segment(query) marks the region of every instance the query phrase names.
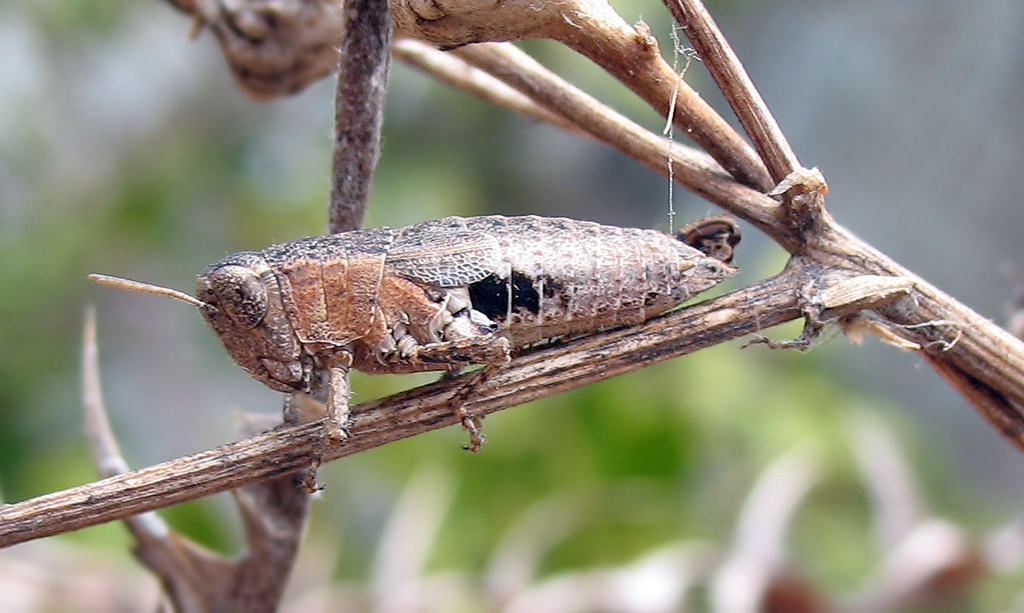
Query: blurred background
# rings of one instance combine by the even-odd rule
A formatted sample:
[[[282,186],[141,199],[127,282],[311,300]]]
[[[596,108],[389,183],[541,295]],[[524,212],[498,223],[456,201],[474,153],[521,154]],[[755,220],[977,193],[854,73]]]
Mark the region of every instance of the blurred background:
[[[442,610],[485,610],[501,554],[518,535],[547,530],[517,597],[555,580],[628,567],[672,546],[698,547],[692,571],[716,576],[752,538],[743,521],[781,506],[782,552],[760,566],[791,569],[835,603],[862,604],[901,539],[880,537],[879,484],[893,474],[915,519],[942,518],[982,569],[927,609],[986,611],[1021,605],[1021,545],[1010,528],[1024,503],[1024,459],[919,359],[872,340],[857,348],[839,336],[805,355],[731,344],[491,416],[483,424],[489,442],[478,456],[462,451],[466,433],[452,427],[347,458],[320,470],[326,490],[317,504],[289,602],[306,610],[328,589],[365,603],[381,576],[384,534],[409,521],[425,543],[416,551],[423,576],[455,577]],[[79,357],[83,310],[91,302],[98,308],[101,361],[110,417],[130,464],[138,468],[232,441],[235,411],[277,413],[282,398],[235,368],[197,313],[181,303],[94,286],[85,275],[98,271],[192,291],[196,272],[226,254],[323,232],[329,173],[333,85],[325,79],[292,98],[257,104],[238,90],[211,35],[188,40],[189,20],[156,0],[88,2],[0,2],[0,498],[8,503],[95,480],[80,424]],[[839,223],[987,317],[1003,322],[1024,278],[1020,173],[1024,166],[1024,10],[1018,2],[732,2],[710,5],[806,166],[820,166],[830,183],[829,208]],[[452,214],[561,214],[616,225],[667,228],[667,180],[595,143],[510,115],[396,63],[392,68],[381,161],[366,223],[397,226]],[[155,593],[155,582],[135,567],[124,527],[110,524],[0,552],[0,564],[57,568],[51,556],[64,556],[63,580],[88,574],[122,578],[142,592],[124,597],[125,611]],[[554,44],[535,42],[522,45],[558,73],[655,131],[664,123],[602,71]],[[229,497],[216,497],[161,512],[177,530],[222,553],[238,551],[241,530]],[[779,271],[784,252],[747,227],[737,258],[742,273],[726,290]],[[626,21],[646,20],[671,58],[670,18],[657,0],[615,0]],[[428,376],[354,376],[355,403],[429,381]],[[677,187],[674,205],[683,223],[718,211]],[[721,99],[697,62],[686,79],[721,109]],[[699,610],[718,607],[713,580],[689,602]],[[66,608],[44,601],[22,610],[88,610],[87,597]],[[400,499],[418,502],[411,517],[392,513]],[[30,573],[53,595],[59,579]],[[795,325],[768,333],[778,339],[797,335]],[[770,484],[767,503],[755,496],[758,482]]]

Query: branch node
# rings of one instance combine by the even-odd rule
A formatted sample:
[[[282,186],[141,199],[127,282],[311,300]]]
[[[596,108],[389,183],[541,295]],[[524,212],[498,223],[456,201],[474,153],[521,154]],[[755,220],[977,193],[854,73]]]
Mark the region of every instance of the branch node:
[[[836,324],[854,344],[862,344],[864,334],[870,333],[879,337],[883,342],[905,350],[919,350],[922,346],[897,334],[893,329],[894,325],[867,311],[890,304],[910,294],[917,285],[912,278],[877,275],[860,275],[832,280],[836,275],[827,273],[823,275],[810,274],[800,291],[801,309],[805,318],[805,326],[800,336],[790,341],[776,341],[768,339],[756,339],[747,344],[764,344],[774,349],[787,349],[806,350],[814,346],[824,328],[830,324]]]
[[[636,41],[642,53],[653,55],[659,55],[660,51],[656,37],[654,36],[650,27],[646,22],[641,20],[634,25],[634,30],[636,34]]]
[[[824,205],[824,196],[829,189],[822,173],[816,168],[799,168],[789,174],[768,193],[769,196],[780,199],[785,210],[788,214],[789,223],[796,236],[802,243],[806,244],[814,227],[818,227],[827,216]]]

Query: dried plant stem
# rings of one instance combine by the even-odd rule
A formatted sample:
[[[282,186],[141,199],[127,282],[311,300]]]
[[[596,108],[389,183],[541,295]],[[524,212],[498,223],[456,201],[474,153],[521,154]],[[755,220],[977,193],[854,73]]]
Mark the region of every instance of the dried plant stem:
[[[548,123],[573,133],[586,135],[573,123],[539,105],[528,97],[506,85],[498,79],[484,71],[470,65],[455,55],[441,51],[422,42],[410,39],[401,39],[394,42],[393,53],[395,58],[425,72],[437,80],[478,97],[494,105],[525,116],[531,119]]]
[[[685,32],[747,132],[776,183],[801,167],[800,163],[775,119],[741,63],[703,4],[697,0],[665,0],[666,5]]]
[[[99,360],[96,327],[95,309],[90,305],[86,311],[83,339],[82,370],[82,391],[84,414],[84,427],[88,439],[93,460],[101,476],[110,477],[130,470],[120,451],[119,446],[113,433],[106,412],[99,375]]]
[[[458,414],[451,402],[454,395],[475,417],[582,386],[784,323],[799,316],[796,295],[803,272],[793,265],[779,275],[737,291],[648,322],[640,326],[598,334],[523,355],[506,366],[488,370],[486,378],[473,373],[441,381],[354,408],[350,440],[326,451],[322,459],[331,460],[458,422]],[[314,452],[320,449],[323,423],[312,422],[282,427],[220,448],[112,477],[97,482],[0,507],[0,547],[87,527],[306,469]],[[466,383],[472,383],[469,395],[463,393]]]
[[[379,153],[385,94],[391,49],[391,20],[386,0],[346,0],[345,5],[345,33],[340,50],[335,105],[335,134],[329,215],[329,228],[332,233],[361,228]]]
[[[632,28],[606,3],[586,3],[589,14],[578,16],[565,24],[557,39],[605,69],[691,138],[714,158],[740,183],[766,192],[773,184],[763,164],[751,148],[715,110],[675,72],[661,54],[656,41],[645,23]]]
[[[781,241],[784,246],[792,250],[797,246],[788,233],[777,202],[764,194],[734,181],[709,155],[677,143],[646,130],[555,75],[514,46],[503,43],[490,43],[470,46],[452,52],[473,65],[493,75],[542,106],[564,117],[595,138],[663,175],[668,176],[667,160],[672,160],[672,179],[705,198],[742,217]]]
[[[997,393],[989,386],[981,383],[960,369],[944,362],[929,358],[928,362],[947,382],[970,402],[979,412],[1001,435],[1009,440],[1020,451],[1024,452],[1024,424],[1022,424],[1022,412],[1020,406],[1010,402],[1002,395]]]

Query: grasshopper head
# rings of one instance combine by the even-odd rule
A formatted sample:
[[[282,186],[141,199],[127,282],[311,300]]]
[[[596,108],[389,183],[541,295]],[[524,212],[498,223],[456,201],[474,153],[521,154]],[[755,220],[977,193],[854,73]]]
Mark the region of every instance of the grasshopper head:
[[[280,287],[274,273],[260,254],[253,252],[242,252],[227,257],[209,266],[197,279],[197,298],[204,303],[199,309],[233,360],[252,376],[274,389],[287,392],[308,390],[312,367],[312,358],[305,352],[290,323],[282,301]]]

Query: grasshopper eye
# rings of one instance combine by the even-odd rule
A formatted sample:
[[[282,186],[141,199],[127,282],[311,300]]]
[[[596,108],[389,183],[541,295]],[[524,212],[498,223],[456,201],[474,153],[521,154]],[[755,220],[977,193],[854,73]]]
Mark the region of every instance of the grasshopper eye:
[[[268,296],[266,287],[259,275],[252,270],[242,266],[230,265],[219,268],[209,274],[208,281],[210,287],[217,298],[215,306],[223,311],[237,324],[245,328],[254,328],[263,320],[268,308]]]

